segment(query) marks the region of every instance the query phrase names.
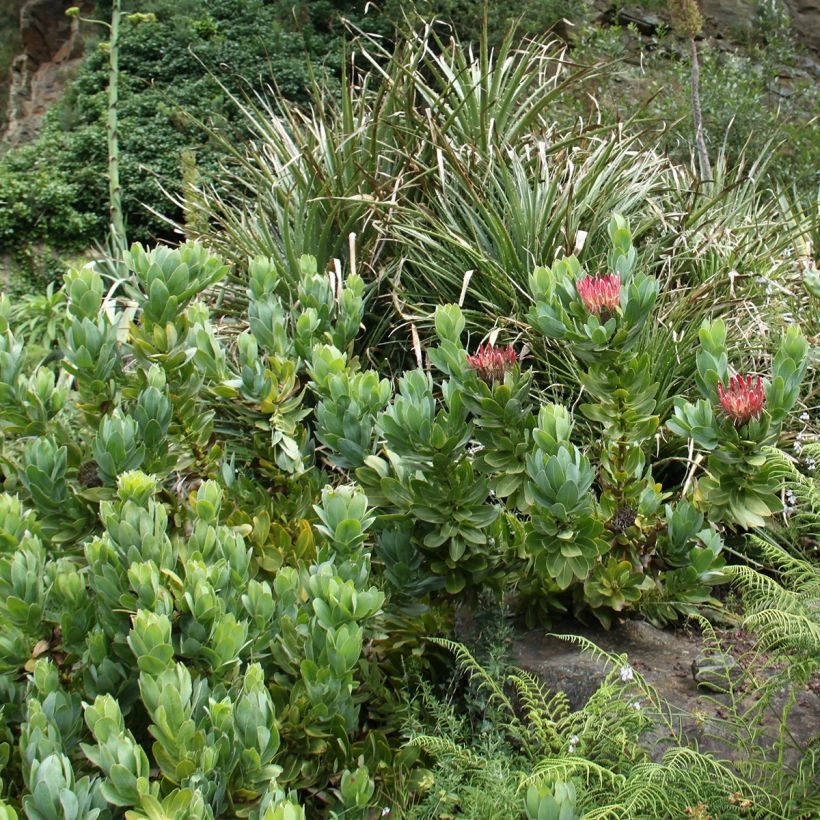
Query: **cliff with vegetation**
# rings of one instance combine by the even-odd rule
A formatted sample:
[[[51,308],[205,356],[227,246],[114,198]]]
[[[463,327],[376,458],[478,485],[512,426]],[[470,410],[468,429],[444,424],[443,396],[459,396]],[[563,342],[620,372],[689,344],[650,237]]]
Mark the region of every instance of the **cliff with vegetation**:
[[[208,129],[232,129],[237,144],[249,137],[248,124],[239,111],[242,98],[270,90],[284,101],[307,102],[313,81],[337,87],[343,60],[342,43],[357,28],[378,33],[389,43],[413,22],[404,3],[388,0],[379,6],[359,0],[322,0],[315,2],[245,0],[152,0],[124,5],[156,16],[150,24],[124,23],[120,67],[121,175],[129,237],[142,240],[173,236],[169,222],[182,216],[170,198],[184,190],[184,178],[211,180],[220,158]],[[16,268],[47,279],[60,272],[59,257],[103,240],[107,233],[105,111],[108,60],[101,27],[64,16],[73,0],[3,0],[0,17],[4,30],[2,135],[6,155],[0,160],[0,251]],[[703,117],[710,152],[726,151],[734,162],[743,150],[749,160],[762,150],[770,138],[784,142],[779,171],[787,170],[802,189],[809,192],[817,180],[817,144],[806,125],[817,106],[818,4],[812,0],[739,0],[729,3],[706,0],[702,54]],[[692,142],[687,50],[671,31],[665,2],[625,3],[527,0],[511,13],[506,4],[488,4],[489,42],[496,45],[513,24],[523,38],[551,32],[565,40],[572,60],[589,65],[608,60],[612,66],[556,101],[555,118],[567,123],[578,117],[609,123],[635,115],[634,102],[642,104],[640,119],[668,128],[660,144],[680,161],[687,163]],[[462,38],[476,40],[483,26],[483,4],[438,0],[418,0],[421,17],[449,20]],[[108,3],[84,0],[81,15],[107,17]]]

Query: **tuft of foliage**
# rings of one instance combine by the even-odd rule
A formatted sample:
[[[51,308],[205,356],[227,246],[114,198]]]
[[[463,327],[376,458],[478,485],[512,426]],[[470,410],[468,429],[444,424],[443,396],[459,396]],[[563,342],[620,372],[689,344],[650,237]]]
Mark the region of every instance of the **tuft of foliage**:
[[[326,486],[299,429],[304,392],[294,388],[301,355],[323,340],[347,346],[361,319],[361,282],[351,275],[335,294],[306,258],[295,311],[265,259],[254,263],[249,330],[235,338],[214,327],[198,298],[227,274],[227,266],[196,243],[177,248],[132,246],[124,261],[130,275],[124,284],[137,310],[106,293],[106,283],[93,265],[70,273],[64,287],[60,359],[30,361],[8,327],[0,342],[0,370],[3,492],[0,498],[0,703],[5,725],[20,741],[3,749],[4,799],[31,817],[103,817],[125,808],[131,817],[304,817],[296,790],[312,790],[321,804],[350,817],[363,817],[376,788],[368,769],[390,755],[382,733],[366,730],[365,688],[386,689],[364,655],[377,638],[386,595],[372,581],[367,531],[375,521],[359,488]]]
[[[607,277],[587,275],[576,257],[559,258],[551,268],[536,268],[529,279],[534,302],[529,318],[533,330],[562,345],[574,362],[588,401],[578,407],[598,441],[587,447],[575,431],[576,419],[565,405],[538,400],[533,371],[523,371],[512,347],[487,346],[470,356],[462,343],[466,320],[458,305],[439,306],[433,318],[438,345],[427,350],[430,363],[442,376],[439,383],[421,367],[401,375],[394,394],[373,369],[362,374],[348,356],[329,346],[314,349],[311,384],[319,400],[317,436],[330,450],[330,462],[354,474],[379,512],[385,570],[421,592],[436,575],[450,594],[515,586],[532,622],[553,610],[591,611],[606,626],[620,613],[637,609],[658,624],[669,622],[709,601],[711,588],[723,580],[723,540],[714,524],[724,521],[741,528],[759,524],[780,508],[776,493],[781,483],[758,444],[776,441],[782,423],[797,398],[808,345],[795,327],[788,332],[773,363],[773,379],[766,383],[766,409],[738,425],[720,405],[718,383],[726,380],[725,327],[719,322],[703,328],[704,352],[698,356],[699,385],[705,396],[697,407],[683,403],[668,428],[715,452],[689,498],[696,461],[682,486],[664,488],[654,475],[650,448],[660,424],[648,356],[638,348],[658,297],[658,280],[636,269],[637,255],[626,220],[611,219]]]

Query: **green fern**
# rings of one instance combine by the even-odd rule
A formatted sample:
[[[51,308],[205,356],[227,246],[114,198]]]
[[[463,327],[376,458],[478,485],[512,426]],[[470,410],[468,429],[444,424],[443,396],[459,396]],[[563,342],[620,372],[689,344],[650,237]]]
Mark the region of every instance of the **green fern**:
[[[561,744],[562,727],[570,714],[569,701],[565,693],[561,692],[550,695],[544,685],[532,674],[524,670],[517,670],[514,674],[508,675],[508,681],[514,688],[521,706],[525,714],[527,724],[541,751],[559,751]]]
[[[429,690],[423,699],[438,728],[438,736],[417,732],[407,741],[437,761],[436,788],[407,817],[428,818],[440,816],[487,817],[488,806],[503,805],[511,816],[520,816],[502,800],[514,778],[517,794],[522,797],[531,786],[548,788],[556,782],[574,783],[578,793],[577,809],[585,819],[618,818],[625,820],[653,820],[660,817],[682,817],[701,808],[715,818],[772,818],[801,817],[805,806],[812,806],[813,763],[804,763],[786,786],[771,775],[774,767],[739,769],[687,746],[671,707],[631,666],[628,683],[620,675],[627,663],[626,655],[610,654],[581,636],[558,636],[578,645],[598,659],[608,670],[605,679],[583,708],[572,712],[565,695],[553,695],[530,673],[513,668],[504,679],[516,693],[514,699],[506,694],[503,683],[488,673],[465,647],[453,641],[436,641],[454,653],[462,673],[475,675],[479,685],[502,711],[498,724],[475,738],[456,718],[452,704],[429,704]],[[652,761],[640,740],[646,730],[656,729],[659,723],[672,732],[679,745],[666,751],[660,763]],[[744,716],[730,686],[730,723],[751,740],[761,739],[754,726],[743,726]],[[706,644],[712,651],[725,651],[711,625],[703,623]],[[458,737],[445,737],[447,727],[460,726]],[[443,707],[452,717],[440,715]],[[747,771],[760,775],[746,778]]]
[[[448,757],[452,758],[461,765],[467,768],[479,769],[483,767],[483,761],[469,749],[455,742],[449,738],[426,735],[418,735],[408,740],[407,745],[417,747],[436,759]]]
[[[791,665],[800,660],[813,666],[815,670],[820,669],[820,570],[809,562],[795,557],[779,546],[771,543],[758,536],[750,536],[749,540],[763,558],[765,565],[778,574],[780,582],[747,566],[734,566],[726,569],[740,590],[746,607],[744,627],[757,634],[763,651],[778,651],[788,658]]]
[[[817,540],[820,533],[820,480],[816,474],[808,475],[801,473],[798,467],[798,462],[790,455],[776,448],[763,448],[773,470],[773,476],[783,481],[783,499],[794,498],[794,504],[786,504],[787,514],[785,524],[776,535],[770,531],[765,533],[766,540],[778,543],[791,554],[804,558],[816,560],[816,556],[808,553],[817,547]],[[803,445],[802,454],[807,462],[820,464],[820,442]]]

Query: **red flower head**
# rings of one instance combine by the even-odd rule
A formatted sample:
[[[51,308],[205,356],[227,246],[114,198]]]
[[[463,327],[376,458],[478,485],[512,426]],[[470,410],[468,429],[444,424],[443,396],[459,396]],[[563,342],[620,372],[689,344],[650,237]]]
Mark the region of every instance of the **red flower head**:
[[[735,424],[743,424],[754,418],[759,418],[765,402],[765,395],[762,380],[759,376],[754,384],[751,376],[742,377],[738,375],[730,378],[728,389],[724,388],[723,383],[718,383],[718,394],[721,405],[728,416],[734,420]]]
[[[598,275],[594,277],[588,275],[577,281],[576,285],[578,294],[589,312],[598,316],[603,312],[610,315],[615,313],[620,303],[620,294],[621,280],[619,274],[609,274],[607,275]]]
[[[468,363],[474,368],[481,379],[488,383],[503,379],[505,374],[512,368],[516,361],[516,354],[512,346],[504,348],[491,345],[484,346],[480,345],[475,355],[467,356]]]

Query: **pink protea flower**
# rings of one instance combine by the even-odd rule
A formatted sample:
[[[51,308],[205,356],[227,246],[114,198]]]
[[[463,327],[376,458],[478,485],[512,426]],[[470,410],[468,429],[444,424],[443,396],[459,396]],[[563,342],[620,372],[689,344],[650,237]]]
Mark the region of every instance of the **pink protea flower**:
[[[724,387],[722,383],[718,383],[718,394],[721,405],[728,416],[734,420],[735,424],[743,424],[754,418],[759,418],[765,402],[765,395],[762,380],[759,376],[755,383],[750,375],[744,378],[738,375],[730,378],[728,389]]]
[[[578,294],[588,311],[593,314],[599,315],[603,312],[610,315],[615,313],[620,303],[620,294],[621,280],[619,274],[606,274],[593,277],[588,275],[577,281],[576,286]]]
[[[480,345],[475,355],[467,355],[467,361],[476,371],[480,378],[489,383],[503,379],[506,372],[510,370],[517,360],[516,354],[512,346],[498,347],[490,344],[485,347]]]

